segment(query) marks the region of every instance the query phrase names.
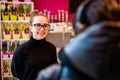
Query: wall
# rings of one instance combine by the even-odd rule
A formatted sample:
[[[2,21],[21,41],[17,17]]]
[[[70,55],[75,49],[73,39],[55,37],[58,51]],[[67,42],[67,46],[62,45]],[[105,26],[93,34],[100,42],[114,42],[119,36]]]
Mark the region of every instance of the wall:
[[[42,10],[46,9],[50,11],[51,11],[52,14],[57,14],[57,10],[61,9],[62,10],[69,11],[69,0],[38,0],[40,1],[36,0],[32,0],[34,3],[34,9]],[[74,14],[69,14],[69,20],[70,22]]]

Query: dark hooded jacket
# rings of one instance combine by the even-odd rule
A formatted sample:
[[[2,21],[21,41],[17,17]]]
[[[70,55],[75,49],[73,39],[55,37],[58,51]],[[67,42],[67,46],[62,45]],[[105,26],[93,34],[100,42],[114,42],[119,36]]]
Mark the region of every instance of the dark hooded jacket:
[[[60,61],[63,63],[59,64],[56,64],[51,66],[46,69],[41,71],[38,75],[37,80],[119,80],[120,78],[120,22],[102,22],[91,26],[78,35],[67,45],[59,52],[60,56],[59,54]]]

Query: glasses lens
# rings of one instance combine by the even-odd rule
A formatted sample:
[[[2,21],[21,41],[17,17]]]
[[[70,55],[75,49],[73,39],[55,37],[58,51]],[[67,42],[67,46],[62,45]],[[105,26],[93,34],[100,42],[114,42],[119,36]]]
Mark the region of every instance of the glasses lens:
[[[44,28],[44,29],[48,29],[49,28],[49,24],[45,24],[41,26],[45,27]]]

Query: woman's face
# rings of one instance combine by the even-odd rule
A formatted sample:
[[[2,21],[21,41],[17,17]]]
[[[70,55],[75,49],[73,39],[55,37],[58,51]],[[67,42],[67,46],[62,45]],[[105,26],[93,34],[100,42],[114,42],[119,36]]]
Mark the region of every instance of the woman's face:
[[[33,38],[37,40],[39,40],[44,39],[47,35],[49,30],[49,26],[48,19],[46,17],[42,16],[36,16],[33,18],[32,27],[31,25],[30,29],[32,33]]]

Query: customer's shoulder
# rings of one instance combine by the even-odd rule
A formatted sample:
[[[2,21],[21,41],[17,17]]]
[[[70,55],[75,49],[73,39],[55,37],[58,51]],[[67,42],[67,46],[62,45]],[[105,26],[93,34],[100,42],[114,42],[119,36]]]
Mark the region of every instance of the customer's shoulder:
[[[57,73],[56,72],[58,73],[61,69],[62,66],[59,64],[54,64],[50,66],[49,66],[46,68],[40,71],[38,75],[36,80],[43,80],[44,79],[49,80],[51,77],[53,80],[53,76]]]

